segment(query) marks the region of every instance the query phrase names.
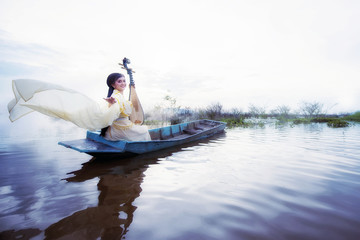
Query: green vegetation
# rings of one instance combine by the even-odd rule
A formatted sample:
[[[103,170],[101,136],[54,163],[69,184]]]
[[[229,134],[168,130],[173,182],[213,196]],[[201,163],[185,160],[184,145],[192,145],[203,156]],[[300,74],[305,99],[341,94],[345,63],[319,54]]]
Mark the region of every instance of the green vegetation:
[[[227,123],[227,127],[231,128],[236,127],[250,127],[254,125],[253,123],[247,122],[242,118],[236,118],[233,117],[229,118],[223,118],[219,120]]]
[[[324,104],[317,102],[302,102],[300,105],[298,110],[292,111],[290,107],[286,105],[281,105],[267,112],[265,106],[255,106],[254,104],[250,104],[248,108],[248,112],[245,112],[240,109],[236,108],[229,110],[224,110],[222,104],[218,102],[211,104],[204,108],[193,109],[187,108],[182,108],[176,104],[176,99],[168,95],[166,95],[164,99],[164,103],[157,105],[152,112],[154,117],[148,116],[146,117],[147,121],[144,123],[147,125],[158,125],[156,126],[172,125],[184,122],[200,119],[208,119],[226,122],[228,128],[239,127],[263,127],[268,124],[273,124],[278,127],[289,124],[291,126],[301,124],[326,123],[330,127],[334,128],[347,127],[351,125],[346,121],[353,121],[360,122],[360,111],[354,114],[343,117],[336,115],[332,115],[326,114]]]
[[[344,117],[343,118],[344,120],[351,121],[360,122],[360,111],[357,112],[351,115]]]
[[[337,120],[337,118],[325,117],[317,117],[319,118],[314,118],[310,119],[310,122],[319,123],[326,123],[332,121]]]
[[[295,124],[309,124],[311,123],[311,119],[305,118],[295,118],[297,119],[292,119],[292,122]]]
[[[343,120],[339,119],[335,119],[331,120],[327,122],[327,126],[335,128],[348,127],[349,125],[349,123]]]

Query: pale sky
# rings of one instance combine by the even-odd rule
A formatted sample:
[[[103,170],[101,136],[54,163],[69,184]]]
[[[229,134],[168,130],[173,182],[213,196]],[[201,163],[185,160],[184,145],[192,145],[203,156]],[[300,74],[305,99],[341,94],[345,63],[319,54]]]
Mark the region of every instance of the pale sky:
[[[253,1],[229,0],[126,0],[0,0],[0,61],[1,113],[7,115],[6,103],[12,99],[11,79],[28,78],[52,82],[77,90],[95,99],[104,97],[107,93],[106,76],[113,72],[126,72],[117,65],[125,56],[131,60],[131,67],[136,71],[134,77],[139,97],[146,111],[150,111],[154,105],[162,102],[162,98],[168,94],[177,99],[177,103],[183,107],[203,107],[219,101],[227,110],[236,107],[245,111],[252,104],[272,109],[279,105],[289,105],[294,111],[302,101],[318,101],[331,108],[332,113],[360,111],[360,1],[334,0],[292,0]]]

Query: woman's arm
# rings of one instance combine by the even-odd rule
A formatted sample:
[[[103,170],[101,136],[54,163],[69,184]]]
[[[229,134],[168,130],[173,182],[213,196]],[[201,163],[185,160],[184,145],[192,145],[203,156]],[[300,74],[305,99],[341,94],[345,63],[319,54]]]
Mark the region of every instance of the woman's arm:
[[[113,97],[109,97],[105,98],[102,98],[109,103],[109,108],[112,104],[116,103],[116,99]]]

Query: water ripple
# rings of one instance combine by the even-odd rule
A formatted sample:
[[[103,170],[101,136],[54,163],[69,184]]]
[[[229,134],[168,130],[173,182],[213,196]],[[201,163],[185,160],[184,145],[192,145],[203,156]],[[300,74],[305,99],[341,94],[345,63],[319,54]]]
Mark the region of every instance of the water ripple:
[[[0,171],[0,218],[2,230],[36,228],[42,230],[45,236],[69,237],[81,233],[92,239],[100,238],[106,234],[109,238],[122,236],[126,239],[307,239],[359,239],[360,233],[360,125],[344,129],[327,128],[326,123],[294,126],[228,129],[223,136],[185,146],[174,152],[105,163],[87,163],[75,172],[86,159],[66,150],[50,150],[49,144],[41,143],[39,148],[49,147],[46,155],[41,150],[35,151],[33,144],[21,146],[9,145],[0,155],[3,167]],[[30,164],[28,169],[23,167],[27,160]],[[66,178],[67,172],[72,172],[73,176]]]

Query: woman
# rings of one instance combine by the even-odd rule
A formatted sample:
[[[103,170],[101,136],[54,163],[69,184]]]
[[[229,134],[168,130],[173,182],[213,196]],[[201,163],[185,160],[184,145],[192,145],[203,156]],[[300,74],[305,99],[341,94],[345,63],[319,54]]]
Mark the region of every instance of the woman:
[[[114,141],[122,139],[133,141],[146,141],[151,140],[147,127],[144,126],[134,125],[129,119],[132,109],[132,103],[124,98],[123,94],[125,89],[127,85],[125,80],[125,76],[119,73],[113,73],[108,76],[107,80],[107,84],[109,88],[107,97],[105,100],[111,105],[118,103],[120,111],[119,117],[108,127],[102,129],[101,134],[105,139],[109,140]]]
[[[15,97],[8,105],[9,115],[10,120],[14,121],[34,110],[49,116],[63,119],[69,121],[82,128],[90,130],[98,130],[111,125],[105,132],[103,129],[104,137],[109,140],[114,141],[122,139],[133,141],[150,140],[150,137],[146,127],[133,125],[128,118],[132,110],[131,103],[125,100],[122,94],[126,86],[125,80],[122,74],[115,73],[109,75],[107,82],[109,87],[108,98],[97,102],[78,92],[55,84],[34,80],[25,79],[13,80],[12,86]]]

